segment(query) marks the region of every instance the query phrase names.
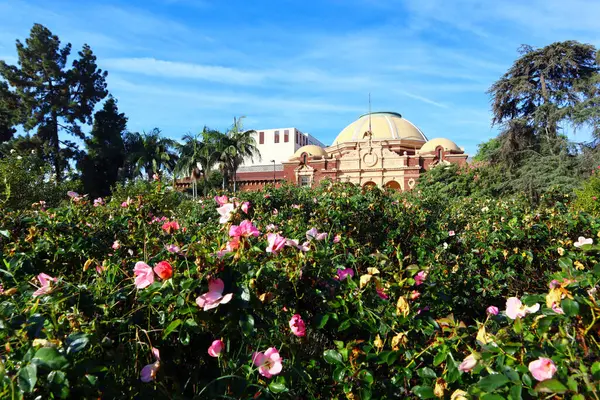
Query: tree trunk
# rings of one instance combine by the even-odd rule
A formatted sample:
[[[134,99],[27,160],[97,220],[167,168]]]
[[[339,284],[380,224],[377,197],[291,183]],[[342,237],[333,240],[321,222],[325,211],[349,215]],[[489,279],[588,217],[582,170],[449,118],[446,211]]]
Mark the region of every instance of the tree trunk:
[[[52,144],[54,152],[54,165],[56,184],[62,183],[62,170],[60,150],[60,146],[58,132],[58,118],[56,112],[52,110],[51,117],[51,130]]]

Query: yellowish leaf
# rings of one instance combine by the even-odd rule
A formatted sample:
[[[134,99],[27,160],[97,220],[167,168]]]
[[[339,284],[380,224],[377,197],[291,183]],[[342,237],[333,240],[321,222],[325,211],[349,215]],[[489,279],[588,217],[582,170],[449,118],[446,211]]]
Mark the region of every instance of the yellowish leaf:
[[[371,267],[367,268],[367,270],[368,274],[375,275],[379,274],[380,272],[377,268],[373,267]]]
[[[393,337],[391,342],[392,350],[396,351],[399,350],[400,345],[404,345],[406,344],[408,340],[406,334],[402,332],[400,332],[395,336]]]
[[[373,276],[369,274],[365,274],[360,277],[359,285],[361,289],[365,287],[368,284],[372,277]]]
[[[444,396],[444,392],[447,386],[447,385],[443,378],[437,378],[434,389],[434,395],[439,398],[443,398]]]
[[[402,315],[405,317],[407,317],[410,311],[410,307],[408,302],[404,296],[402,296],[398,299],[397,304],[397,306],[396,311],[398,315]]]
[[[379,334],[375,337],[374,345],[377,349],[379,352],[384,346],[384,344],[379,335]]]

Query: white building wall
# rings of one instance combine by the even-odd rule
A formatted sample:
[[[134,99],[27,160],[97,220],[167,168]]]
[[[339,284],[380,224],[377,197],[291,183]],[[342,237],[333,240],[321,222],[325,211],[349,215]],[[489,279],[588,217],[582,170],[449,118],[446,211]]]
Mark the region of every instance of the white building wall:
[[[252,160],[246,159],[242,166],[272,165],[271,160],[275,160],[276,164],[286,161],[302,146],[310,144],[325,147],[325,145],[311,135],[300,131],[295,128],[292,127],[288,128],[264,129],[257,129],[254,138],[262,159],[255,158]],[[285,140],[287,131],[287,143]],[[261,144],[261,136],[263,139]]]

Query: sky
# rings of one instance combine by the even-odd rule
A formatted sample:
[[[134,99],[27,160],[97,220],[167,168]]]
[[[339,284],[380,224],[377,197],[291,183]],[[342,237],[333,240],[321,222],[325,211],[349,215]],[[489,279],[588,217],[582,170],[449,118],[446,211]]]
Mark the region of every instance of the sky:
[[[120,111],[128,115],[128,130],[144,132],[158,126],[165,135],[178,139],[187,133],[197,133],[205,126],[226,131],[235,116],[245,116],[244,126],[248,129],[295,127],[330,145],[342,129],[369,110],[368,98],[371,93],[372,111],[396,111],[418,126],[428,138],[447,137],[474,155],[478,144],[498,135],[491,125],[490,98],[485,92],[515,61],[521,43],[541,47],[556,41],[576,40],[600,47],[599,15],[600,1],[594,0],[527,0],[451,0],[134,0],[126,1],[0,0],[0,59],[16,64],[15,39],[25,40],[34,22],[44,24],[65,43],[73,43],[73,55],[86,42],[98,57],[98,67],[108,71],[108,89],[117,100]],[[577,141],[589,140],[589,132],[567,130],[568,134]]]

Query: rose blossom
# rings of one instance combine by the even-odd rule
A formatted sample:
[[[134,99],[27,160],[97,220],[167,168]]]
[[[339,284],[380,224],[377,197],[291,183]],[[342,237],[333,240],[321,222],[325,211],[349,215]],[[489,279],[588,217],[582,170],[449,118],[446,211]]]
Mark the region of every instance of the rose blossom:
[[[208,349],[208,354],[212,357],[219,357],[224,347],[224,342],[221,340],[214,340],[211,345]]]
[[[289,322],[289,325],[292,332],[295,336],[297,336],[301,337],[305,336],[306,329],[305,324],[300,315],[301,314],[296,314],[294,315],[293,315]]]
[[[276,348],[270,346],[264,353],[260,352],[255,352],[253,355],[253,362],[258,368],[260,375],[269,378],[280,373],[282,370],[282,361],[279,353]]]
[[[557,371],[557,367],[552,360],[548,358],[541,357],[536,360],[529,363],[528,369],[532,375],[536,380],[541,381],[547,380],[552,378]]]

